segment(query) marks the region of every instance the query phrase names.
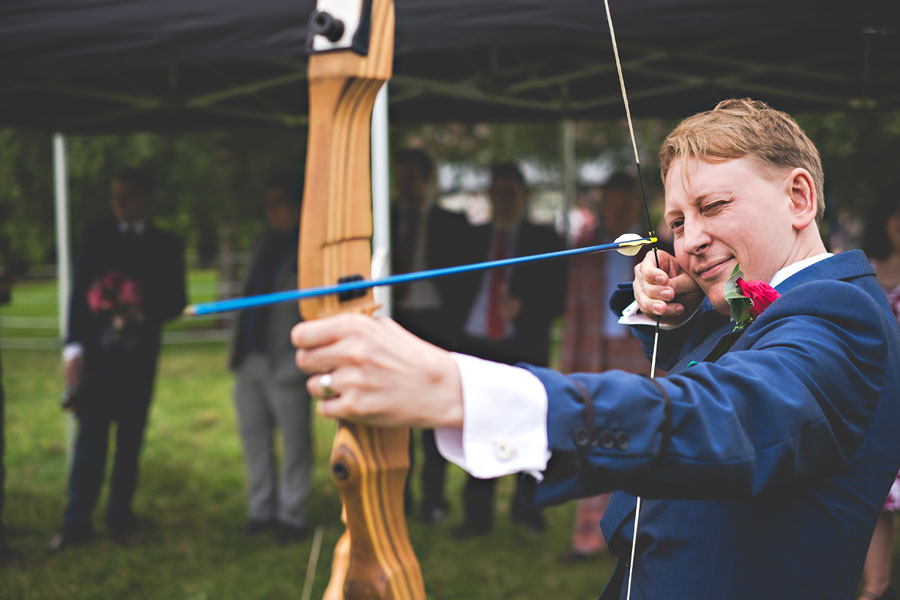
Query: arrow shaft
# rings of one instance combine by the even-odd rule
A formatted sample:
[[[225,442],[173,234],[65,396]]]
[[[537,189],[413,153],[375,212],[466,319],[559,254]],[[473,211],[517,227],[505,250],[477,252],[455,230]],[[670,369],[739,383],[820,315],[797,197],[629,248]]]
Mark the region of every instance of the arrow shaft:
[[[353,281],[334,285],[278,292],[199,304],[187,308],[186,314],[193,316],[221,313],[322,296],[369,289],[374,287],[389,286],[451,275],[515,265],[530,262],[612,250],[621,248],[645,245],[655,243],[656,237],[647,237],[638,239],[534,255],[510,258],[499,260],[393,275],[382,279]]]

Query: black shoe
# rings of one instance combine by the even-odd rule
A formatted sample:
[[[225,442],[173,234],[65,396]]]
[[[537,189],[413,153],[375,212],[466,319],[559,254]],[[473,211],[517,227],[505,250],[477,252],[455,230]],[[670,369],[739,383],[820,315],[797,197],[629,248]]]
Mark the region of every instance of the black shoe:
[[[276,537],[276,542],[283,545],[297,543],[303,540],[308,536],[309,528],[304,525],[297,526],[284,523],[278,523],[277,525],[275,537]]]
[[[531,533],[535,535],[541,535],[546,529],[546,522],[541,512],[536,510],[530,510],[525,508],[518,504],[514,504],[510,512],[513,522],[521,524]]]
[[[139,535],[138,535],[136,527],[115,527],[110,529],[110,536],[115,542],[125,547],[134,547],[140,545],[142,541]]]
[[[74,529],[65,527],[45,545],[45,549],[52,552],[55,552],[63,549],[82,545],[88,542],[93,536],[93,530]]]
[[[250,535],[256,535],[270,532],[276,529],[277,522],[274,520],[251,519],[243,526],[243,533]]]
[[[526,518],[519,518],[513,517],[513,521],[524,526],[528,532],[536,536],[543,534],[546,529],[546,523],[542,515],[536,515]]]
[[[126,547],[133,547],[140,544],[141,540],[138,534],[138,522],[135,516],[130,512],[126,515],[120,516],[116,518],[111,518],[107,515],[106,522],[110,537],[117,543]]]

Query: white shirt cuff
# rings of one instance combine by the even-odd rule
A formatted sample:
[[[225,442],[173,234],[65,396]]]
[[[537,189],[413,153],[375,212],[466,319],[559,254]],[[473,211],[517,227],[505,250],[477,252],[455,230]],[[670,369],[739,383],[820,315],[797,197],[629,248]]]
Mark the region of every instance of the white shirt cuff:
[[[634,301],[623,310],[622,315],[618,320],[618,324],[631,326],[638,325],[656,326],[656,319],[646,315],[639,310],[637,302]],[[679,323],[674,325],[661,323],[659,328],[664,331],[673,330],[679,328],[691,320],[701,308],[699,304],[690,316]]]
[[[84,352],[83,347],[80,343],[74,342],[65,345],[63,351],[63,360],[68,361],[73,359],[82,357]]]
[[[447,459],[478,478],[492,478],[515,473],[524,472],[540,480],[551,455],[546,430],[548,401],[545,388],[536,376],[524,369],[454,353],[462,384],[464,419],[462,428],[438,428],[435,433],[438,450]]]

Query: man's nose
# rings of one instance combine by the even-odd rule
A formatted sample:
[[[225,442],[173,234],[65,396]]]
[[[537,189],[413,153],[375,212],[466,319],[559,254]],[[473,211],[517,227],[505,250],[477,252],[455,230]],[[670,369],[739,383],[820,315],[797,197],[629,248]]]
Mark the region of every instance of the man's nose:
[[[707,248],[711,242],[711,238],[703,224],[696,220],[686,220],[683,226],[683,234],[684,250],[689,253],[694,254],[701,252]]]

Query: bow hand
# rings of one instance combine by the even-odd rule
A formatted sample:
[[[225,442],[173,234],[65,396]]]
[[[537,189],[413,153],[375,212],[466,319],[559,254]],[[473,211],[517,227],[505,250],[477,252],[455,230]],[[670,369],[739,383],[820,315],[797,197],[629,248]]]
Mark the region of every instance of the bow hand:
[[[320,399],[318,410],[322,415],[368,425],[430,428],[452,426],[461,427],[463,412],[461,384],[456,364],[450,353],[416,337],[390,319],[370,317],[358,314],[344,314],[329,318],[298,324],[291,332],[292,343],[297,347],[296,362],[299,368],[316,375],[307,381],[310,394]],[[327,374],[327,392],[322,374]]]

